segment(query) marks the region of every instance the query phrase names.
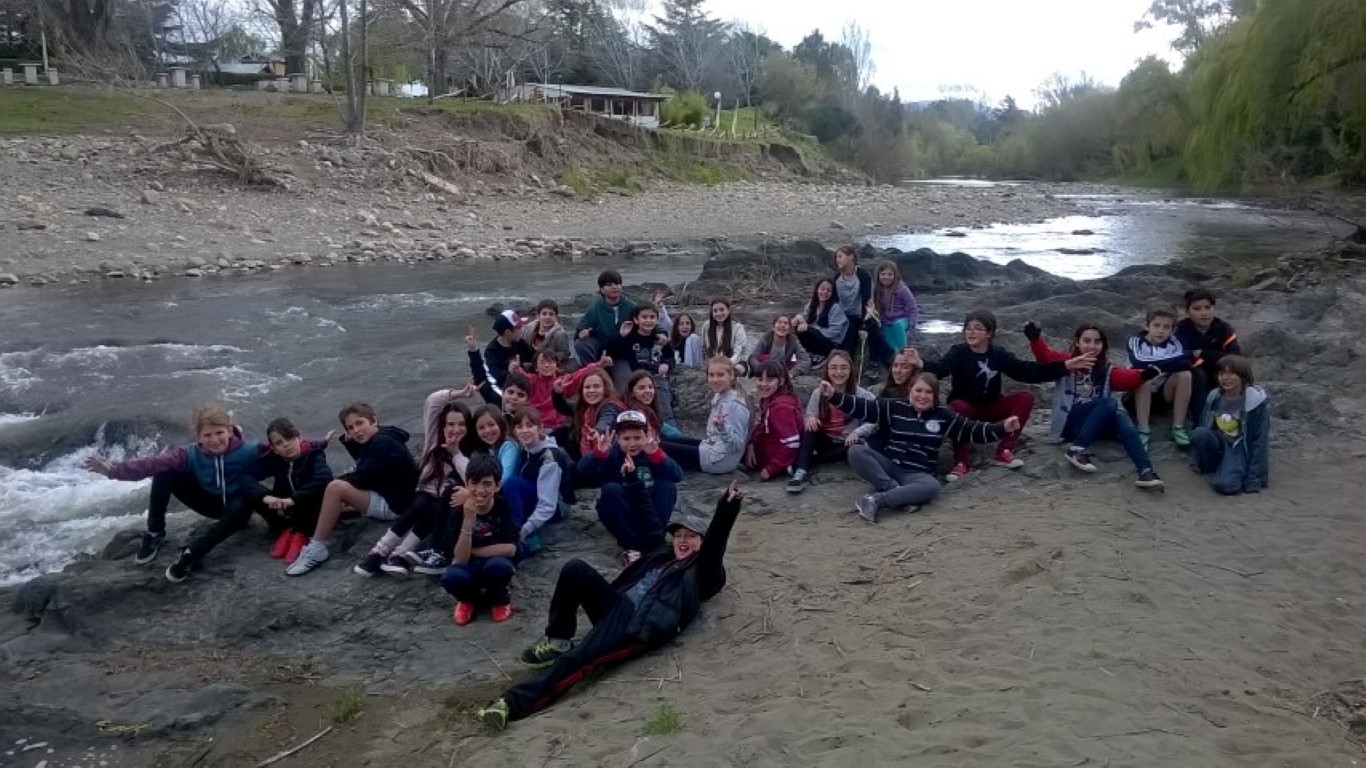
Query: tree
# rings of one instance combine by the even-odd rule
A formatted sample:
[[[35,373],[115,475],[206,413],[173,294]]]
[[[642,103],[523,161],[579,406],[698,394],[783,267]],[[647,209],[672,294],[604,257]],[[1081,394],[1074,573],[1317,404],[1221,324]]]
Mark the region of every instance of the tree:
[[[766,60],[775,53],[782,50],[781,46],[767,37],[762,31],[758,31],[741,22],[735,22],[730,25],[730,32],[726,41],[726,48],[735,79],[741,91],[747,107],[753,106],[756,89]]]
[[[1183,31],[1172,43],[1172,47],[1185,56],[1190,56],[1197,52],[1239,16],[1252,11],[1256,0],[1153,0],[1144,17],[1134,24],[1135,31],[1152,28],[1155,21],[1176,26]]]
[[[258,0],[273,20],[278,28],[280,37],[280,54],[284,58],[286,71],[290,73],[307,72],[307,58],[309,47],[314,35],[321,4],[318,0]],[[347,0],[340,0],[344,5]]]
[[[663,71],[672,84],[683,90],[701,90],[718,53],[724,30],[724,25],[706,14],[702,7],[706,0],[667,0],[663,6],[664,16],[655,16],[655,24],[648,27],[650,40],[661,61]]]
[[[451,55],[459,45],[470,42],[495,19],[526,4],[530,0],[396,0],[411,16],[418,27],[424,31],[428,70],[427,84],[429,99],[448,92]],[[477,57],[482,63],[486,57]]]
[[[871,83],[875,70],[872,53],[872,45],[870,31],[856,22],[848,21],[842,32],[841,44],[849,55],[849,61],[853,69],[853,82],[859,92],[866,90]]]
[[[1036,88],[1035,95],[1039,102],[1039,112],[1043,113],[1061,106],[1082,96],[1100,89],[1100,83],[1083,71],[1075,77],[1062,73],[1054,73]]]
[[[340,0],[339,10],[342,29],[341,54],[346,90],[343,114],[345,130],[357,144],[364,138],[368,103],[367,85],[368,57],[368,13],[367,0],[359,0],[359,13],[357,23],[359,50],[353,52],[351,44],[352,29],[350,24],[348,9],[351,0]]]
[[[596,69],[609,84],[633,90],[642,86],[644,79],[644,65],[648,40],[648,30],[642,19],[648,5],[647,0],[609,0],[587,21],[590,44]]]
[[[796,119],[814,101],[821,97],[822,87],[814,69],[808,64],[786,53],[780,53],[767,58],[759,83],[759,88],[767,108],[782,120],[789,121]]]

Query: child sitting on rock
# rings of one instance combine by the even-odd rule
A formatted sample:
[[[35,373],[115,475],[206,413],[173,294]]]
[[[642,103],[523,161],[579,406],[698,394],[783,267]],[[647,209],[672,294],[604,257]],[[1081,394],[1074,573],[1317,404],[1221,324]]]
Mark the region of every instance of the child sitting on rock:
[[[1094,363],[1094,357],[1082,355],[1066,361],[1043,363],[1022,360],[1003,348],[994,344],[997,322],[993,313],[985,310],[974,310],[966,315],[963,328],[964,342],[953,345],[940,359],[923,363],[923,370],[938,377],[951,376],[949,407],[968,418],[998,422],[1014,415],[1021,425],[1003,436],[992,458],[994,464],[1009,469],[1019,469],[1024,463],[1014,453],[1021,430],[1028,420],[1034,405],[1033,393],[1023,390],[1004,395],[1001,390],[1005,376],[1022,383],[1039,384],[1057,381],[1072,371],[1090,369]],[[965,439],[954,443],[954,465],[947,478],[951,482],[963,478],[970,470],[972,448]]]
[[[375,409],[366,403],[354,403],[342,409],[338,416],[347,434],[340,442],[356,462],[353,471],[331,481],[325,489],[318,524],[310,541],[293,564],[286,569],[286,575],[301,576],[315,569],[330,557],[327,543],[345,507],[361,511],[363,515],[377,520],[390,521],[397,519],[396,510],[406,510],[411,503],[419,478],[419,468],[406,447],[409,436],[407,431],[392,425],[379,425]]]
[[[677,484],[683,480],[683,469],[662,451],[656,438],[650,434],[647,417],[639,411],[623,411],[616,419],[613,431],[597,432],[595,449],[579,461],[576,471],[600,489],[596,509],[600,521],[612,534],[622,550],[623,564],[628,565],[645,552],[653,551],[663,540],[663,531],[677,501]],[[640,483],[649,499],[648,509],[632,503],[627,487],[631,483]]]
[[[614,362],[614,384],[619,391],[624,391],[631,373],[645,371],[653,376],[659,395],[660,406],[667,420],[672,419],[672,399],[668,374],[677,365],[667,332],[660,329],[658,309],[652,303],[642,303],[636,306],[631,320],[622,325],[619,335],[608,347],[608,355]],[[622,375],[616,376],[617,369],[622,369]]]
[[[1215,316],[1216,297],[1211,290],[1197,287],[1184,292],[1186,316],[1176,324],[1175,335],[1185,351],[1192,356],[1191,406],[1187,421],[1198,427],[1204,419],[1203,409],[1209,394],[1215,387],[1219,363],[1225,355],[1241,355],[1242,352],[1232,325]]]
[[[1071,442],[1064,458],[1074,467],[1089,474],[1098,471],[1090,447],[1101,437],[1113,437],[1119,441],[1138,472],[1136,485],[1141,488],[1162,488],[1162,483],[1132,421],[1113,394],[1137,390],[1161,373],[1158,368],[1151,366],[1141,370],[1110,366],[1108,341],[1103,330],[1094,324],[1085,324],[1076,328],[1072,348],[1066,352],[1052,349],[1047,344],[1038,325],[1030,321],[1023,329],[1037,362],[1065,361],[1078,356],[1091,356],[1096,363],[1090,370],[1076,370],[1055,384],[1050,432],[1052,438]]]
[[[1226,355],[1220,359],[1217,371],[1217,389],[1209,394],[1204,409],[1204,422],[1193,432],[1191,460],[1193,469],[1206,476],[1214,490],[1221,494],[1255,493],[1269,486],[1270,407],[1266,390],[1254,384],[1251,361],[1239,355]]]
[[[628,379],[624,395],[625,409],[639,411],[645,414],[650,423],[650,429],[660,438],[678,438],[683,436],[682,432],[664,415],[654,377],[645,371],[638,371]]]
[[[832,406],[818,388],[812,391],[807,404],[797,463],[786,488],[789,493],[802,493],[809,485],[814,464],[843,463],[847,458],[848,449],[875,433],[877,424],[864,424]],[[835,391],[871,400],[875,397],[870,391],[858,386],[854,379],[852,358],[842,350],[834,350],[826,361],[823,380],[830,382]]]
[[[572,392],[556,390],[554,398],[557,409],[570,415],[570,426],[567,443],[561,445],[575,462],[594,451],[597,433],[611,430],[617,416],[625,408],[617,396],[610,375],[602,368],[592,368],[579,382],[577,395],[572,404],[565,398],[574,396]],[[593,487],[585,484],[588,478],[576,478],[577,487]],[[610,358],[606,358],[601,365],[610,365]]]
[[[530,353],[522,361],[524,368],[530,370],[535,368],[535,357],[545,352],[553,358],[561,371],[571,370],[573,366],[573,355],[569,332],[560,324],[558,303],[550,299],[545,299],[536,304],[536,321],[525,325],[522,330],[523,352]]]
[[[835,281],[824,276],[818,280],[813,290],[811,298],[803,314],[792,317],[793,327],[803,348],[810,354],[813,366],[819,366],[832,351],[844,345],[849,322],[836,295]]]
[[[876,266],[876,284],[874,292],[874,302],[878,313],[882,336],[888,348],[894,353],[905,347],[917,324],[918,318],[918,308],[912,292],[902,279],[895,262],[885,259]]]
[[[1128,342],[1128,354],[1131,366],[1138,368],[1156,367],[1162,372],[1145,386],[1134,391],[1132,399],[1137,429],[1145,449],[1150,446],[1150,417],[1154,407],[1154,395],[1158,395],[1159,407],[1170,405],[1172,414],[1171,439],[1180,448],[1188,447],[1191,440],[1184,426],[1192,391],[1191,356],[1173,333],[1175,315],[1170,309],[1158,308],[1148,312],[1145,319],[1145,329],[1131,337]]]
[[[792,330],[791,318],[786,315],[780,315],[775,318],[771,329],[761,337],[748,360],[746,369],[749,375],[754,376],[760,368],[770,361],[775,361],[783,365],[790,376],[798,376],[806,374],[811,368],[811,357],[799,342]]]
[[[514,473],[503,480],[504,496],[510,499],[520,498],[521,508],[513,511],[521,523],[518,543],[525,555],[541,549],[538,532],[547,524],[561,519],[567,515],[575,502],[573,463],[565,451],[558,447],[555,440],[547,436],[539,414],[535,409],[524,407],[509,413],[508,420],[517,449]]]
[[[635,658],[672,641],[695,620],[702,603],[717,595],[726,584],[724,558],[730,533],[741,509],[743,494],[733,481],[718,503],[711,522],[688,514],[668,524],[674,540],[645,554],[609,582],[584,560],[570,560],[560,571],[550,603],[550,611],[544,639],[520,654],[523,664],[546,671],[507,690],[503,696],[478,712],[478,717],[489,726],[502,731],[509,721],[523,719],[544,710],[576,684],[608,665]],[[574,640],[581,606],[593,627],[576,645]],[[636,493],[638,502],[648,506],[648,494]]]
[[[216,521],[208,531],[191,541],[164,574],[169,581],[180,582],[188,578],[191,570],[216,546],[247,525],[254,511],[267,509],[260,503],[267,493],[257,480],[259,459],[270,449],[260,444],[245,442],[242,431],[222,406],[209,404],[193,414],[194,443],[177,447],[154,456],[111,464],[97,456],[90,457],[84,464],[86,469],[114,480],[135,481],[152,478],[151,491],[147,511],[147,526],[135,558],[136,564],[145,565],[154,561],[165,539],[165,519],[170,500],[173,496],[191,510]]]
[[[761,481],[773,479],[791,471],[799,456],[803,423],[801,406],[793,390],[791,380],[782,362],[770,359],[757,370],[756,389],[759,398],[758,411],[750,430],[744,461],[746,468],[757,472]]]
[[[261,477],[271,479],[271,490],[262,500],[263,505],[278,516],[272,527],[277,530],[277,537],[269,553],[272,558],[283,559],[289,564],[293,563],[308,542],[317,522],[325,487],[334,478],[326,458],[326,442],[310,443],[303,440],[299,431],[288,418],[272,419],[267,428],[267,436],[272,452],[262,458],[258,471]]]
[[[619,335],[622,324],[634,315],[635,304],[624,295],[622,277],[617,271],[608,269],[599,274],[597,282],[600,296],[588,309],[576,326],[575,355],[582,366],[600,359],[608,347]]]
[[[670,339],[669,343],[674,352],[675,358],[679,365],[684,367],[697,368],[702,366],[705,360],[701,336],[699,335],[694,318],[690,313],[680,313],[672,322],[670,326]],[[661,317],[666,317],[664,306],[660,305]]]
[[[509,586],[516,572],[519,531],[508,502],[499,492],[502,475],[498,462],[490,456],[480,455],[471,459],[467,467],[465,480],[466,500],[451,511],[451,522],[458,525],[451,556],[452,563],[441,576],[440,585],[457,600],[453,613],[454,624],[462,626],[471,623],[480,604],[489,605],[492,621],[505,622],[512,614]]]
[[[730,360],[731,364],[741,371],[749,351],[749,339],[744,325],[732,317],[730,302],[724,299],[716,299],[711,304],[709,310],[710,319],[703,324],[701,333],[704,356],[710,361],[716,357],[724,357]]]
[[[829,380],[820,382],[820,396],[830,399],[832,405],[854,418],[888,427],[888,436],[880,451],[862,443],[849,448],[849,463],[855,473],[873,486],[874,492],[856,499],[855,509],[863,520],[876,523],[881,508],[912,507],[912,511],[934,499],[942,489],[935,472],[940,447],[945,439],[975,443],[994,443],[1021,429],[1021,420],[1013,414],[997,425],[974,421],[938,404],[938,380],[931,374],[923,373],[916,376],[907,400],[880,399],[870,400],[835,391]]]
[[[740,386],[733,363],[728,357],[718,356],[711,359],[707,366],[707,385],[713,396],[704,439],[681,438],[668,438],[661,441],[663,450],[686,471],[700,471],[712,474],[727,474],[736,470],[744,456],[748,441],[750,425],[750,410]]]

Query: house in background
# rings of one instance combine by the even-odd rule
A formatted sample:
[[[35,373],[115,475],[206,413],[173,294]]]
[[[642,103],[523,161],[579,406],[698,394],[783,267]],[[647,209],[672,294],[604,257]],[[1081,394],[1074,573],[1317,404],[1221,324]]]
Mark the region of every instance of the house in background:
[[[669,96],[662,94],[639,92],[618,88],[542,83],[527,83],[508,87],[500,96],[507,101],[555,101],[567,108],[599,117],[624,121],[646,128],[659,128],[659,107]]]
[[[285,60],[281,57],[259,53],[252,53],[230,61],[216,63],[217,69],[224,74],[241,75],[264,75],[278,77],[286,77]]]

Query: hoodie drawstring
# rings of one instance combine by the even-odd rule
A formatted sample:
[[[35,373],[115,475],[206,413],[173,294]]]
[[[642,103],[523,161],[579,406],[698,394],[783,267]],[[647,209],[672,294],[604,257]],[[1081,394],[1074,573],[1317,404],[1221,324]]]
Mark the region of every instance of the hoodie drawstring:
[[[225,509],[227,506],[227,500],[225,478],[224,463],[222,455],[215,457],[215,464],[217,476],[217,481],[220,487],[220,491],[222,502]]]

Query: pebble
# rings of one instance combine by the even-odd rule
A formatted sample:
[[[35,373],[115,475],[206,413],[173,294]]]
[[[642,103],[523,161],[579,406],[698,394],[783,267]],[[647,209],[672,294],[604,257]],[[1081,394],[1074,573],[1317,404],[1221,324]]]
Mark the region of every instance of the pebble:
[[[99,242],[101,239],[100,233],[96,232],[90,231],[85,233],[84,239],[89,242]]]

